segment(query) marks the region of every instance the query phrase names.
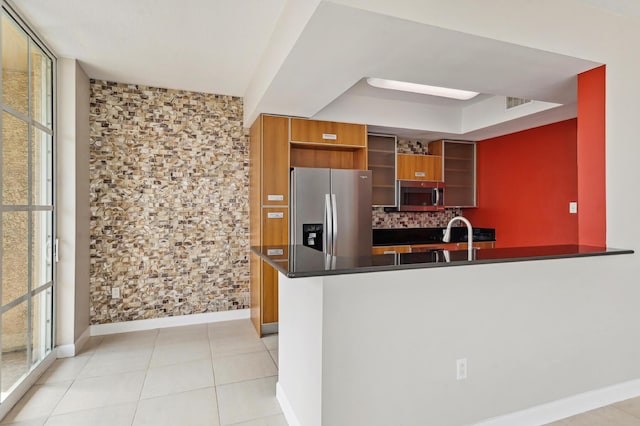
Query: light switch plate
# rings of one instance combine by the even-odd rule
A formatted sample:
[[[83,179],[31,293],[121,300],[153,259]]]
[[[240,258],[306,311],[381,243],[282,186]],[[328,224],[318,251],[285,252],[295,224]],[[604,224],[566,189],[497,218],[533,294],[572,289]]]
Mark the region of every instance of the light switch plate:
[[[577,202],[570,202],[569,205],[569,213],[572,214],[577,214]]]

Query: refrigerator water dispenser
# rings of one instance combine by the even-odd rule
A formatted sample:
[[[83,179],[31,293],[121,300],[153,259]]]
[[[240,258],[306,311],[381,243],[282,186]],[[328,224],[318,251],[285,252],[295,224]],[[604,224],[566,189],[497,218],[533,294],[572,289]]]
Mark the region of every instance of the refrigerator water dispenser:
[[[323,224],[302,224],[303,232],[303,245],[321,251],[323,250]]]

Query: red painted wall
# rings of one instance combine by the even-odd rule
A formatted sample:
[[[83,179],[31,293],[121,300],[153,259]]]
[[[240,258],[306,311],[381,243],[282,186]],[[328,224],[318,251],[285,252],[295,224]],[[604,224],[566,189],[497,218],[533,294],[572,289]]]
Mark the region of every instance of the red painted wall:
[[[579,221],[578,228],[580,244],[600,246],[606,246],[606,175],[605,152],[605,118],[606,70],[604,65],[578,75],[578,113],[577,134],[578,182]]]
[[[569,213],[569,202],[578,200],[577,163],[577,119],[572,119],[491,139],[480,141],[477,146],[477,159],[478,209],[465,209],[463,214],[470,219],[473,226],[482,227],[496,228],[496,247],[566,244],[578,244],[578,215]]]

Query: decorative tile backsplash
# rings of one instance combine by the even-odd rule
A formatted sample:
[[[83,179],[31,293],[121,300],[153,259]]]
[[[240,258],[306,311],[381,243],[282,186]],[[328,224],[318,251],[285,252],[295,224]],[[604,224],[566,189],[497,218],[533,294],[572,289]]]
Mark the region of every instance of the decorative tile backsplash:
[[[434,212],[384,212],[383,208],[374,208],[372,212],[373,226],[374,229],[413,228],[436,227],[446,227],[448,223],[453,217],[461,215],[461,209],[457,208]],[[454,225],[458,226],[459,222]]]
[[[397,154],[412,154],[427,155],[429,154],[428,147],[429,141],[410,140],[402,139],[398,139],[397,144]]]
[[[92,80],[90,114],[91,258],[90,309],[91,324],[96,324],[249,308],[248,225],[248,132],[243,127],[243,105],[242,98]],[[112,287],[120,287],[121,299],[111,299]]]

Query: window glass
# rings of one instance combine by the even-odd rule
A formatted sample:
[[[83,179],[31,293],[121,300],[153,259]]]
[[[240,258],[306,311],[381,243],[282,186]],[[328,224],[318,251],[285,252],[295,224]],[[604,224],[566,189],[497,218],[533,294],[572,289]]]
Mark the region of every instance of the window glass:
[[[34,120],[39,123],[50,129],[52,128],[52,108],[51,61],[39,48],[32,43],[31,46],[31,115]]]
[[[17,26],[17,25],[3,13],[2,18],[2,42],[1,46],[2,52],[2,102],[23,114],[28,115],[28,38]]]

